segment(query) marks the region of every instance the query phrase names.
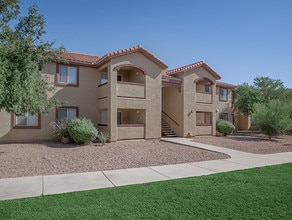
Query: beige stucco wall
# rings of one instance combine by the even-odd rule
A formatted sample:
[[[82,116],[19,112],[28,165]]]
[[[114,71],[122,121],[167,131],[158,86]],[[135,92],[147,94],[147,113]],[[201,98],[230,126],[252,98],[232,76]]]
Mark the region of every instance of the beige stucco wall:
[[[117,139],[119,140],[136,139],[141,139],[145,138],[144,129],[144,127],[118,127],[117,130]]]
[[[138,109],[145,110],[145,119],[144,138],[148,139],[155,138],[160,138],[161,134],[161,75],[162,69],[157,65],[142,54],[138,52],[114,58],[108,63],[109,84],[110,88],[110,100],[108,116],[109,120],[109,124],[108,126],[111,136],[111,141],[115,141],[119,139],[126,139],[131,136],[131,132],[136,132],[136,128],[134,129],[128,129],[129,134],[125,137],[121,134],[122,130],[117,128],[117,109]],[[131,64],[135,66],[141,67],[145,71],[146,75],[144,76],[145,82],[144,93],[144,97],[137,97],[132,98],[130,97],[125,98],[123,97],[118,97],[121,91],[120,88],[117,92],[117,75],[119,71],[115,70],[115,67],[125,64]],[[127,90],[131,91],[129,84]],[[140,94],[141,87],[138,93],[136,94]]]
[[[182,136],[183,136],[183,94],[176,89],[171,87],[166,87],[162,88],[162,111],[166,113],[168,116],[164,114],[162,114],[162,118],[167,122],[176,133],[177,135]]]
[[[12,124],[12,119],[11,114],[8,113],[4,111],[0,111],[0,141],[3,137],[3,140],[8,134],[9,136],[9,133],[13,125]]]
[[[208,135],[212,134],[212,126],[196,126],[196,134],[197,136],[204,135]]]
[[[99,86],[97,90],[97,98],[99,99],[108,98],[109,96],[109,86],[108,84],[104,84],[104,85]],[[99,75],[98,73],[97,75]]]
[[[67,87],[57,86],[55,92],[50,95],[64,102],[63,106],[74,106],[79,107],[79,117],[86,117],[91,119],[96,126],[100,121],[100,109],[106,109],[108,114],[108,125],[97,127],[103,131],[108,132],[110,141],[115,141],[120,139],[143,138],[149,139],[161,137],[161,116],[169,124],[179,136],[196,135],[216,135],[216,123],[220,113],[228,113],[229,120],[232,121],[232,96],[231,89],[228,89],[228,102],[219,101],[219,88],[212,84],[212,94],[197,93],[197,91],[204,92],[205,85],[195,83],[196,79],[203,77],[207,78],[215,83],[216,78],[202,67],[196,68],[178,76],[182,81],[181,92],[174,88],[166,87],[162,88],[161,75],[163,69],[139,52],[129,54],[113,58],[99,69],[81,66],[79,68],[79,87]],[[41,129],[13,129],[14,119],[12,115],[5,112],[0,112],[0,141],[17,141],[50,139],[51,133],[51,123],[56,120],[56,111],[54,109],[46,115],[41,116]],[[196,112],[212,112],[212,126],[196,126]],[[124,111],[125,123],[144,124],[144,127],[119,127],[117,124],[117,111]],[[46,66],[43,72],[52,84],[55,82],[56,64],[52,63]],[[125,64],[131,64],[145,70],[145,75],[140,71],[125,69],[116,70],[115,67]],[[108,72],[108,83],[99,87],[102,72]],[[124,81],[134,82],[133,85],[117,83],[117,74],[122,75]],[[161,113],[162,110],[172,118],[175,122]],[[143,85],[135,85],[135,83],[142,83]],[[246,127],[242,121],[242,126]]]
[[[212,94],[204,93],[198,93],[197,91],[196,96],[196,102],[199,103],[205,103],[212,104]]]
[[[117,86],[117,96],[122,97],[142,98],[145,98],[145,86],[143,85],[138,85],[124,84],[118,83]]]
[[[246,130],[250,129],[251,125],[251,117],[249,116],[239,114],[237,120],[238,120],[237,125],[238,126],[237,129],[242,130]]]
[[[163,119],[168,123],[179,136],[183,136],[208,135],[216,135],[216,126],[215,126],[217,115],[216,110],[218,103],[215,99],[216,99],[216,85],[211,85],[212,94],[200,93],[205,91],[205,85],[195,83],[195,80],[202,77],[208,78],[210,80],[215,83],[216,81],[215,77],[203,68],[201,67],[190,70],[184,74],[177,76],[182,79],[181,93],[173,88],[166,87],[162,89],[162,102],[163,110],[169,115],[177,122],[179,123],[179,127],[165,116],[162,115]],[[196,111],[206,112],[210,112],[212,115],[212,126],[196,126]]]
[[[222,113],[227,113],[228,115],[228,121],[232,122],[232,114],[234,114],[234,111],[232,101],[232,89],[228,88],[228,96],[227,101],[220,101],[219,96],[219,91],[220,87],[216,87],[216,95],[214,101],[216,105],[217,113],[216,121],[218,118],[219,120],[219,115]]]
[[[183,82],[184,92],[184,108],[185,106],[184,115],[184,136],[189,135],[187,134],[194,135],[211,135],[215,134],[215,126],[214,117],[215,109],[214,96],[215,96],[214,92],[207,97],[205,101],[202,101],[202,97],[206,94],[197,93],[197,85],[194,81],[199,78],[204,77],[214,82],[216,81],[215,77],[203,68],[201,67],[191,70],[184,74]],[[208,112],[212,112],[212,126],[196,126],[196,111]],[[214,91],[215,86],[213,84],[211,87],[212,91]]]
[[[62,106],[74,106],[79,107],[79,117],[86,117],[91,119],[96,126],[98,121],[97,100],[97,88],[98,83],[97,70],[93,68],[85,67],[79,67],[79,87],[64,87],[56,86],[53,96],[59,100],[64,102]],[[14,117],[7,113],[1,112],[0,115],[0,122],[1,126],[0,135],[0,142],[18,141],[22,141],[43,140],[51,139],[51,128],[52,122],[56,120],[56,110],[52,109],[48,114],[41,114],[41,129],[13,129],[14,121]],[[56,63],[52,63],[45,66],[43,73],[48,76],[48,79],[50,83],[54,84],[55,80],[56,68]]]

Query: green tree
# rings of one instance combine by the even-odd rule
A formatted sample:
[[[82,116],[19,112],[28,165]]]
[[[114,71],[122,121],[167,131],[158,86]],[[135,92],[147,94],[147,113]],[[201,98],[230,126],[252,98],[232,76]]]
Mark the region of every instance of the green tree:
[[[20,16],[19,6],[20,0],[0,0],[0,87],[0,110],[14,113],[18,115],[27,112],[34,114],[40,112],[48,112],[49,109],[56,104],[56,100],[50,100],[48,94],[53,88],[42,75],[40,71],[45,63],[52,61],[62,61],[60,54],[63,49],[55,50],[52,48],[53,44],[42,40],[42,36],[46,33],[44,29],[45,19],[38,11],[37,4],[28,8],[28,14],[24,16]],[[12,20],[17,23],[15,27],[11,27]]]
[[[239,85],[235,91],[235,95],[236,99],[235,105],[240,111],[242,113],[245,115],[251,115],[253,111],[253,107],[254,103],[258,102],[259,100],[258,94],[256,90],[251,86],[250,86],[246,83],[242,84],[244,85]]]
[[[269,100],[276,99],[282,99],[283,97],[283,95],[286,89],[282,81],[278,79],[276,80],[272,79],[268,77],[256,77],[254,80],[254,85],[253,87],[257,92],[261,102],[268,102]]]
[[[252,117],[255,123],[259,128],[261,132],[269,136],[269,140],[273,136],[284,134],[290,130],[292,129],[292,103],[287,103],[280,100],[271,100],[267,103],[255,103],[254,106],[254,110],[252,114]]]
[[[268,77],[256,77],[254,80],[253,85],[249,85],[245,83],[237,88],[235,92],[236,100],[235,105],[239,110],[240,112],[246,115],[251,115],[254,110],[254,103],[267,103],[271,100],[275,99],[284,100],[288,100],[292,101],[292,96],[288,89],[287,90],[281,80],[275,80]]]

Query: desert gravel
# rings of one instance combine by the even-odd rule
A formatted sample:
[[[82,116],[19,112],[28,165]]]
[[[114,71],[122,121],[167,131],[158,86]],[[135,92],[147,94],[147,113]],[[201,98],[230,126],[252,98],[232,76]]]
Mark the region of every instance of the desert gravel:
[[[99,143],[95,143],[91,145],[80,146],[72,144],[63,144],[51,142],[27,143],[0,144],[0,178],[9,178],[25,176],[50,175],[68,173],[86,172],[117,169],[134,168],[149,166],[163,165],[201,161],[230,158],[225,154],[170,143],[153,140],[145,141],[141,139],[136,141],[121,141],[113,143],[108,143],[103,146]],[[241,151],[259,154],[267,154],[292,151],[292,136],[284,136],[270,140],[261,134],[240,132],[224,137],[194,137],[193,141],[207,144],[224,147]]]
[[[268,154],[284,152],[288,152],[292,151],[292,135],[287,135],[276,137],[272,137],[272,139],[268,139],[267,136],[257,133],[242,132],[238,132],[224,137],[195,137],[193,140],[196,142],[213,145],[232,149],[240,151],[258,154]]]
[[[195,148],[163,142],[156,140],[152,140],[146,141],[141,140],[137,141],[123,141],[112,143],[108,143],[103,146],[100,144],[95,144],[83,146],[73,145],[68,145],[50,142],[34,143],[0,144],[0,159],[1,163],[0,170],[0,178],[5,178],[27,176],[47,175],[67,173],[88,172],[106,170],[143,167],[147,166],[164,165],[199,161],[230,158],[228,155]]]

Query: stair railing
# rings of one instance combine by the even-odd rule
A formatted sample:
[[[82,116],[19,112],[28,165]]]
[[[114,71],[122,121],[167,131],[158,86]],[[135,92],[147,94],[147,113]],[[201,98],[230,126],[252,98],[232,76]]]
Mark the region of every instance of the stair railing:
[[[173,118],[169,116],[166,112],[162,111],[162,112],[166,117],[167,115],[167,119],[168,118],[178,126],[179,126],[179,122],[178,124]]]

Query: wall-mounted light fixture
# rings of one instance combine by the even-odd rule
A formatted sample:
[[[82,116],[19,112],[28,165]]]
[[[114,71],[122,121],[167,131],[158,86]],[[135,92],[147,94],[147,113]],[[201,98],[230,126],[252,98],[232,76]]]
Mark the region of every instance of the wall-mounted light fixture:
[[[193,108],[188,114],[189,117],[193,112],[194,114],[194,112]]]

